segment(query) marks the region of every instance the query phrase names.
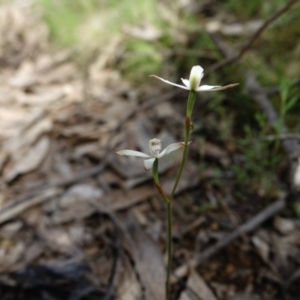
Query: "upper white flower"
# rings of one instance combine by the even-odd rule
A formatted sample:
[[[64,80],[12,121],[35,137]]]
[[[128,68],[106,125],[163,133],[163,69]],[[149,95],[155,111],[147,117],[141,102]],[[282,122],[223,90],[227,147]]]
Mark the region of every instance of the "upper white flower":
[[[146,170],[150,170],[153,166],[155,159],[158,159],[170,153],[183,147],[184,147],[185,143],[183,142],[175,143],[171,144],[168,146],[161,152],[162,147],[161,146],[161,140],[154,138],[149,141],[149,149],[150,155],[147,154],[139,151],[131,150],[123,150],[116,152],[116,154],[121,155],[132,156],[146,158],[144,161],[144,166]]]
[[[190,90],[195,92],[202,91],[217,91],[222,90],[236,86],[237,84],[232,84],[224,86],[216,86],[204,85],[200,86],[201,79],[203,78],[204,74],[204,70],[201,66],[197,65],[199,66],[194,66],[191,70],[189,80],[187,79],[181,79],[184,85],[182,85],[176,84],[162,78],[155,75],[151,75],[149,76],[154,77],[166,83],[186,90]]]

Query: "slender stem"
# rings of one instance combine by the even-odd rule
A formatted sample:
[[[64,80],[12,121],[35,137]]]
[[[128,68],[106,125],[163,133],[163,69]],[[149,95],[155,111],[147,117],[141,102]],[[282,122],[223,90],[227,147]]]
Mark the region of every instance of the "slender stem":
[[[159,184],[158,169],[158,159],[155,159],[154,164],[153,162],[152,173],[153,179],[156,185],[157,186],[161,185]]]
[[[193,109],[196,96],[196,92],[192,91],[190,91],[188,99],[187,109],[186,112],[186,116],[191,118],[192,113]]]
[[[183,154],[180,166],[176,177],[175,182],[170,198],[171,202],[174,197],[177,188],[183,171],[187,156],[190,133],[192,124],[191,121],[191,116],[193,109],[196,96],[196,92],[191,91],[189,95],[187,107],[185,125],[185,144],[183,152]]]
[[[167,197],[159,183],[158,168],[158,160],[157,158],[154,162],[152,170],[153,177],[155,184],[156,187],[159,193],[165,201],[167,205],[167,255],[168,259],[167,266],[166,289],[166,300],[170,300],[170,280],[171,272],[172,250],[172,219],[171,206],[171,202],[169,198]]]
[[[182,174],[186,160],[188,151],[188,147],[191,129],[192,128],[191,117],[194,105],[196,94],[194,91],[191,91],[189,95],[186,114],[185,125],[185,144],[182,158],[181,162],[170,197],[166,202],[167,206],[167,254],[168,258],[167,265],[166,291],[166,300],[170,300],[170,279],[171,275],[172,253],[172,202]]]
[[[153,177],[155,185],[159,193],[165,202],[168,203],[170,201],[166,194],[165,193],[160,185],[159,181],[158,172],[158,159],[155,159],[153,166]]]
[[[170,300],[170,279],[171,275],[172,255],[172,216],[171,205],[171,201],[170,201],[168,202],[167,203],[167,260],[168,258],[167,264],[167,268],[166,287],[166,300]]]

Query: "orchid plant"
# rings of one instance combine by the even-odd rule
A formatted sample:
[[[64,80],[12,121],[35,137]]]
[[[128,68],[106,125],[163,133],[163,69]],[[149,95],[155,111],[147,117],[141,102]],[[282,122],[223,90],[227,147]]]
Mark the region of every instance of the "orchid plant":
[[[155,75],[149,75],[166,83],[189,91],[189,95],[187,105],[185,121],[185,138],[184,142],[175,143],[168,145],[162,152],[161,141],[155,138],[149,141],[149,150],[150,154],[148,154],[134,150],[121,150],[115,153],[119,155],[134,156],[144,158],[144,167],[146,171],[152,169],[153,177],[155,185],[159,193],[167,205],[167,254],[168,258],[167,267],[166,290],[166,300],[170,300],[170,285],[171,273],[172,251],[172,219],[171,206],[183,171],[187,156],[190,134],[193,127],[191,120],[194,104],[197,92],[210,91],[219,91],[234,87],[239,84],[232,84],[224,86],[220,86],[200,85],[202,79],[204,75],[204,70],[200,65],[192,67],[190,74],[189,79],[182,79],[183,85],[176,84]],[[158,165],[158,160],[164,156],[183,147],[184,147],[181,161],[174,184],[172,191],[170,195],[166,195],[159,182]]]

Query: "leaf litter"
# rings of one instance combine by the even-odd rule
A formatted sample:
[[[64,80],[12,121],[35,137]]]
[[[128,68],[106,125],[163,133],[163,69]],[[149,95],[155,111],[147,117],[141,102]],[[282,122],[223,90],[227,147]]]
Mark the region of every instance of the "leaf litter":
[[[168,102],[151,107],[139,115],[131,112],[139,110],[140,92],[135,90],[121,77],[119,72],[108,67],[111,63],[110,56],[119,46],[120,38],[112,41],[107,48],[89,67],[86,78],[72,58],[72,51],[65,50],[52,53],[47,30],[27,7],[16,4],[2,4],[0,8],[0,61],[3,66],[0,73],[0,91],[3,96],[0,100],[0,187],[0,271],[1,299],[13,299],[16,288],[20,299],[108,299],[133,300],[148,299],[159,300],[164,298],[165,262],[165,242],[164,207],[151,182],[151,174],[143,171],[140,161],[132,162],[112,155],[116,148],[127,148],[148,151],[148,140],[156,136],[167,145],[178,139],[178,131],[156,125],[163,119],[169,119],[180,127],[181,114]],[[272,223],[251,234],[251,238],[233,241],[212,259],[205,260],[198,268],[190,267],[187,275],[177,281],[173,297],[181,300],[270,299],[285,288],[295,289],[299,280],[299,220],[276,216]],[[216,176],[208,169],[201,172],[197,165],[189,161],[178,188],[181,195],[174,208],[174,267],[179,267],[202,251],[225,239],[239,222],[232,222],[231,212],[208,212],[204,218],[200,208],[213,198],[216,206],[222,196],[207,183],[208,192],[203,194],[199,190],[204,179]],[[207,141],[202,145],[196,141],[197,147],[191,147],[191,157],[196,155],[200,146],[204,159],[214,159],[226,168],[232,162],[229,152],[216,144]],[[161,184],[170,192],[179,158],[176,154],[168,159],[162,160],[159,171],[163,175]],[[148,40],[158,39],[162,35],[149,23],[143,27],[124,26],[126,34]],[[221,33],[231,35],[240,34],[246,30],[238,24],[227,28]],[[247,219],[254,214],[238,209],[232,204],[235,213]],[[252,32],[259,25],[249,22],[247,30]]]

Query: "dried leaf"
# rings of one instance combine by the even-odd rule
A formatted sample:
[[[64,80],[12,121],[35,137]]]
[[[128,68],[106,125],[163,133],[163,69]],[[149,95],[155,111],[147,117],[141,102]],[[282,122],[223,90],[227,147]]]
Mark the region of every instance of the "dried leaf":
[[[61,190],[57,188],[49,188],[51,189],[46,189],[38,195],[32,198],[25,201],[23,201],[19,203],[15,203],[12,205],[8,205],[3,209],[0,212],[0,224],[1,224],[18,216],[30,208],[57,197],[61,192]]]
[[[297,225],[295,221],[287,218],[282,218],[278,216],[276,216],[273,223],[275,228],[282,234],[285,235],[296,229]]]
[[[60,200],[59,204],[61,208],[65,209],[76,205],[80,202],[89,203],[86,199],[93,199],[98,200],[102,197],[103,193],[100,189],[94,186],[87,184],[78,184],[71,187]]]
[[[108,206],[112,211],[121,210],[125,209],[137,204],[138,203],[146,200],[150,197],[154,195],[157,195],[157,191],[151,186],[143,186],[127,191],[114,191],[105,197],[103,197],[103,205]]]
[[[23,59],[32,58],[38,53],[44,50],[48,44],[48,31],[47,26],[38,20],[37,15],[34,11],[27,8],[27,5],[16,5],[16,3],[7,2],[6,5],[2,3],[0,11],[0,30],[1,42],[0,59],[14,66],[22,61]]]
[[[53,88],[47,87],[47,88],[43,90],[37,91],[33,94],[27,94],[21,91],[19,91],[16,95],[16,99],[19,104],[29,106],[42,106],[49,107],[50,104],[52,104],[57,101],[61,100],[65,94],[65,92],[63,88],[62,87],[58,88]]]
[[[132,215],[128,215],[126,222],[126,226],[132,240],[127,246],[128,250],[132,255],[133,259],[134,259],[137,271],[141,279],[141,282],[145,288],[146,300],[159,300],[164,299],[165,295],[165,268],[162,254],[157,246],[150,238],[141,228],[137,222]]]
[[[300,238],[300,234],[299,230],[294,230],[289,234],[282,237],[274,233],[271,235],[272,241],[273,246],[272,249],[275,255],[274,257],[274,261],[276,265],[280,268],[285,267],[283,268],[287,268],[290,264],[289,257],[296,257],[300,254],[299,252]]]
[[[269,262],[269,258],[270,248],[268,244],[257,236],[253,236],[252,239],[252,241],[254,245],[258,251],[258,252],[264,261],[268,263]]]
[[[209,142],[205,142],[200,145],[199,146],[201,153],[201,154],[206,155],[213,158],[220,160],[223,166],[228,167],[230,163],[230,159],[228,153],[222,148],[215,144]]]
[[[135,273],[127,261],[126,261],[122,264],[126,266],[123,267],[123,273],[118,283],[116,291],[116,300],[138,300],[143,299],[142,291],[140,283],[137,278]]]
[[[162,36],[161,32],[150,23],[146,23],[141,27],[134,27],[127,24],[126,23],[123,27],[123,31],[127,34],[139,39],[147,41],[155,41],[161,37]]]
[[[264,21],[262,20],[257,20],[241,23],[229,24],[225,24],[217,20],[215,20],[208,22],[205,26],[207,31],[210,32],[220,32],[225,35],[235,36],[246,35],[250,34],[258,30],[262,25]]]
[[[176,193],[182,192],[183,190],[197,186],[200,180],[200,177],[199,170],[195,164],[190,162],[187,162],[183,171]],[[163,178],[161,181],[162,186],[164,190],[167,194],[170,194],[172,190],[174,183],[174,177],[170,177],[172,178]]]
[[[0,271],[2,272],[8,268],[14,265],[22,256],[26,248],[25,249],[25,244],[21,241],[7,240],[3,240],[2,243],[1,247],[3,251],[0,252]]]
[[[49,132],[52,128],[52,121],[48,118],[45,117],[44,110],[35,109],[30,112],[28,112],[25,118],[18,124],[12,124],[15,128],[14,134],[11,134],[5,141],[4,147],[11,157],[16,160],[26,152],[38,139],[43,134]]]
[[[5,179],[8,183],[14,179],[18,176],[22,174],[25,174],[34,170],[40,165],[45,158],[46,155],[49,150],[50,143],[50,139],[48,137],[44,136],[31,148],[26,152],[25,152],[24,156],[18,157],[14,162],[13,166],[9,168],[5,174]]]
[[[262,299],[259,295],[250,293],[237,293],[237,294],[230,298],[229,300],[260,300]]]
[[[292,184],[293,183],[294,188],[299,189],[300,189],[300,156],[298,160],[297,166],[294,172],[293,180]]]
[[[0,128],[1,126],[0,138],[2,138],[6,139],[16,135],[19,133],[21,125],[19,124],[22,124],[26,118],[28,113],[26,110],[14,107],[0,107]]]
[[[217,298],[216,298],[211,290],[202,278],[196,271],[193,271],[190,275],[187,283],[186,288],[181,294],[179,300],[195,300],[199,299],[208,300],[217,300]]]

